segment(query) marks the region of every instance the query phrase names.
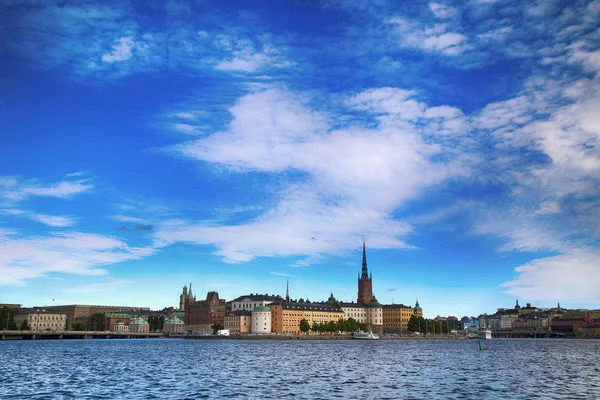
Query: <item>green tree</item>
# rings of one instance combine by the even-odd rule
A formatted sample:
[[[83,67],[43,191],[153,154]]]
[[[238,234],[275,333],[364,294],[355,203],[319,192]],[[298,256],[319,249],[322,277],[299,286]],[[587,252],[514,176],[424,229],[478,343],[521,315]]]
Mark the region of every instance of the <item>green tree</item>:
[[[211,327],[213,330],[213,334],[217,334],[218,331],[224,329],[224,325],[219,323],[215,323],[211,325]]]
[[[83,322],[77,321],[78,322],[73,322],[72,326],[72,330],[75,331],[83,331],[87,330],[87,324]]]
[[[89,324],[90,330],[97,331],[102,331],[106,330],[106,318],[104,313],[95,313],[90,316]]]
[[[300,331],[306,334],[311,328],[311,327],[309,323],[306,319],[302,319],[299,324]]]
[[[14,316],[18,313],[18,309],[4,307],[0,309],[0,330],[17,330],[17,326],[14,322]]]
[[[30,330],[30,326],[28,325],[27,320],[26,321],[25,318],[21,324],[20,329],[21,331]]]

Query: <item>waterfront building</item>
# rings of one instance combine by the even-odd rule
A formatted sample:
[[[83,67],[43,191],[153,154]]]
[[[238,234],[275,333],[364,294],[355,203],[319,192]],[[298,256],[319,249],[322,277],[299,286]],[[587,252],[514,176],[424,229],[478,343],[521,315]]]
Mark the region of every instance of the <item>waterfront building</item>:
[[[366,246],[363,240],[363,245],[362,266],[361,273],[358,277],[358,296],[357,303],[361,305],[366,305],[370,303],[373,297],[372,284],[372,272],[370,276],[369,274],[367,265],[366,250]]]
[[[354,318],[357,322],[367,324],[367,314],[366,307],[357,303],[351,302],[340,302],[341,308],[344,314],[344,319]]]
[[[151,309],[147,307],[117,306],[89,305],[57,305],[59,306],[35,307],[36,308],[41,308],[61,314],[66,314],[67,318],[67,330],[72,329],[73,322],[88,322],[90,316],[97,313],[124,312],[129,312],[136,315],[140,311],[148,311]]]
[[[252,293],[248,295],[241,296],[231,301],[231,311],[243,310],[247,310],[252,311],[255,307],[260,306],[266,306],[274,302],[283,300],[284,299],[280,296],[264,294],[256,294]]]
[[[186,304],[184,320],[186,327],[186,331],[198,333],[212,333],[213,329],[210,327],[215,324],[220,324],[224,325],[224,319],[226,311],[225,299],[220,299],[217,292],[212,291],[207,293],[207,296],[205,300],[189,302]]]
[[[14,317],[14,322],[19,329],[25,320],[26,321],[30,331],[39,331],[56,332],[65,331],[67,320],[67,314],[52,312],[45,309],[29,308],[20,308],[18,313]]]
[[[129,320],[127,323],[123,322],[125,321],[119,320],[113,323],[111,331],[118,332],[129,332]]]
[[[548,318],[542,316],[538,316],[536,312],[536,314],[528,314],[523,318],[516,319],[513,323],[513,330],[532,331],[542,331],[547,330],[548,326]]]
[[[290,301],[282,301],[268,305],[272,312],[272,332],[279,333],[300,334],[300,321],[303,319],[307,320],[311,326],[315,323],[326,323],[330,321],[337,321],[344,318],[344,313],[341,308],[325,303],[314,303]]]
[[[383,305],[382,311],[383,313],[383,332],[387,334],[397,334],[406,332],[411,315],[415,315],[414,308],[403,304],[392,304],[388,305]]]
[[[183,335],[185,331],[185,323],[180,319],[176,316],[172,316],[167,319],[164,324],[163,331],[166,335],[170,336],[177,335]]]
[[[469,320],[464,322],[463,321],[463,325],[462,329],[466,331],[475,331],[479,330],[480,326],[479,325],[480,322],[478,318],[473,318]]]
[[[148,333],[149,331],[149,324],[146,320],[141,317],[137,317],[129,323],[129,332],[138,333]]]
[[[188,291],[187,285],[184,285],[183,290],[182,288],[182,293],[180,296],[179,309],[177,310],[184,312],[185,312],[186,304],[187,304],[193,301],[197,301],[195,296],[192,292],[192,284],[190,281],[190,286]]]
[[[230,334],[245,334],[251,332],[252,318],[252,312],[249,310],[235,310],[237,311],[232,311],[225,315],[224,320],[224,329],[229,330]]]
[[[130,322],[134,317],[133,315],[124,313],[105,313],[106,323],[106,330],[111,331],[116,331],[115,326],[116,323],[120,323],[120,329],[122,329],[122,325],[128,326]]]
[[[271,333],[272,327],[272,310],[268,307],[259,305],[255,307],[252,311],[251,322],[251,333]]]
[[[423,311],[419,304],[419,302],[417,298],[415,306],[413,310],[414,310],[414,315],[416,315],[418,317],[423,317]]]

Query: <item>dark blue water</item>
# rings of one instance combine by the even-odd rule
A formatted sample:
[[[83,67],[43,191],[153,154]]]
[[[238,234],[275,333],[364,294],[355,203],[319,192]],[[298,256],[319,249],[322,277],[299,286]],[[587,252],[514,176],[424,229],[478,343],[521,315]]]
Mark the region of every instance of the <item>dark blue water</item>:
[[[252,341],[144,339],[130,340],[107,339],[103,340],[0,341],[0,399],[329,399],[600,399],[600,340],[542,340],[497,339],[483,342],[485,351],[479,352],[476,341],[461,340],[299,341]]]

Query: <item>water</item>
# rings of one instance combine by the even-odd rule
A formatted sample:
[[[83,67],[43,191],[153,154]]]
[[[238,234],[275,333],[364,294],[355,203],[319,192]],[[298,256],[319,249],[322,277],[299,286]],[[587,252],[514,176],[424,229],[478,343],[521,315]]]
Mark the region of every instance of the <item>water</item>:
[[[7,399],[353,399],[600,399],[600,340],[495,339],[483,342],[484,351],[480,352],[475,340],[315,341],[256,341],[141,339],[131,340],[105,339],[101,340],[0,341],[0,398]]]

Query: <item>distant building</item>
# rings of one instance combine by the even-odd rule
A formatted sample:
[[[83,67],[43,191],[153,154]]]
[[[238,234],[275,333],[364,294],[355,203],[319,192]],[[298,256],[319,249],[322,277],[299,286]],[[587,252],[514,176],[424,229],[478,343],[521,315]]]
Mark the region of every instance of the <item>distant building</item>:
[[[252,311],[251,322],[251,332],[260,334],[271,333],[272,327],[272,310],[268,307],[259,305],[255,307]]]
[[[463,322],[463,326],[462,329],[466,331],[475,331],[479,330],[480,326],[479,325],[480,322],[478,318],[473,318],[471,319]]]
[[[49,311],[45,309],[31,308],[20,308],[18,313],[14,317],[14,322],[19,329],[25,320],[31,331],[39,331],[56,332],[65,331],[67,320],[66,314]]]
[[[171,336],[183,335],[185,332],[185,323],[180,319],[176,316],[172,316],[167,320],[166,320],[164,324],[163,331],[166,335]]]
[[[224,329],[229,330],[230,334],[243,334],[251,332],[252,318],[252,312],[249,310],[237,310],[229,313],[225,315],[224,320]]]
[[[190,281],[189,291],[186,284],[183,288],[182,290],[182,294],[180,296],[179,309],[177,310],[185,312],[186,306],[189,303],[197,300],[195,296],[192,292],[192,284]]]
[[[149,331],[149,324],[146,320],[141,317],[138,317],[129,323],[129,332],[136,333],[148,333]]]
[[[224,319],[226,311],[226,305],[224,300],[220,299],[217,292],[212,291],[207,293],[207,296],[205,300],[189,302],[186,306],[184,319],[186,331],[196,333],[212,333],[213,329],[210,327],[215,324],[224,324]]]
[[[119,329],[123,330],[122,325],[128,326],[130,322],[134,317],[133,315],[124,313],[105,313],[106,323],[106,330],[113,331],[118,331],[115,327],[116,324],[119,323]]]
[[[284,299],[280,296],[264,294],[256,294],[252,293],[250,294],[241,296],[231,301],[231,311],[243,310],[247,310],[252,311],[255,307],[260,306],[266,306],[274,302],[283,300]]]
[[[357,321],[357,322],[367,324],[367,312],[365,306],[357,303],[351,302],[341,302],[340,304],[342,309],[344,313],[344,319],[348,319],[351,318]]]
[[[413,310],[414,310],[414,315],[418,317],[423,317],[423,311],[419,304],[419,302],[417,298],[415,306]]]
[[[383,305],[382,311],[383,313],[383,332],[387,334],[394,334],[403,333],[407,331],[409,321],[412,315],[414,315],[414,308],[403,304],[392,304],[388,305]]]
[[[357,303],[361,305],[366,305],[370,303],[373,297],[372,284],[372,273],[370,276],[368,272],[366,253],[366,246],[363,240],[362,270],[358,278],[358,296]]]
[[[59,306],[35,307],[36,308],[44,308],[49,311],[52,311],[56,313],[64,313],[67,317],[67,330],[71,330],[73,322],[88,322],[90,316],[96,313],[125,312],[129,312],[136,315],[140,311],[150,311],[148,307],[117,306],[87,305],[57,305]]]
[[[129,321],[127,321],[127,323],[121,320],[119,320],[113,323],[111,331],[116,332],[129,332]]]
[[[281,333],[300,334],[300,321],[303,319],[307,320],[311,326],[315,323],[326,323],[330,321],[337,321],[345,316],[342,308],[325,303],[313,303],[289,301],[282,301],[268,305],[272,312],[272,332]]]
[[[22,305],[20,304],[14,304],[4,303],[0,303],[0,308],[6,308],[17,309],[22,307]]]

